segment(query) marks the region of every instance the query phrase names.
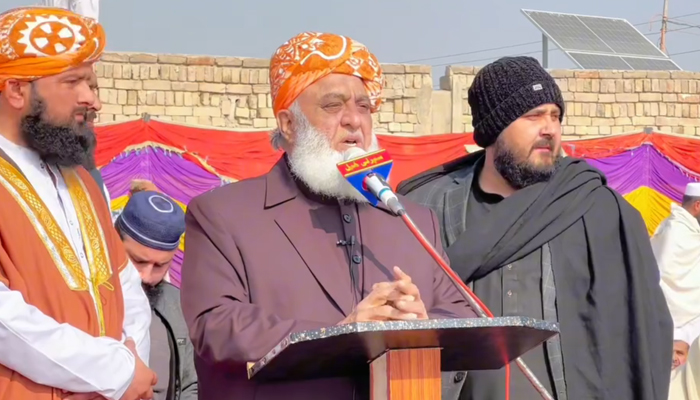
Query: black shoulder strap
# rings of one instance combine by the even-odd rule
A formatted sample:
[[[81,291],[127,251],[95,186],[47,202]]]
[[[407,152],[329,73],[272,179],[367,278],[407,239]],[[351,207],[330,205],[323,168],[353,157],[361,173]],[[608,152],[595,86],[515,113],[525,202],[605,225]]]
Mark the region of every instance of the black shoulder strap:
[[[175,394],[177,389],[178,384],[177,383],[179,375],[178,366],[178,352],[176,343],[172,333],[168,329],[168,339],[170,350],[171,357],[170,358],[170,368],[169,381],[166,400],[176,400]]]
[[[177,400],[176,393],[179,393],[179,354],[175,337],[173,332],[168,322],[161,312],[156,308],[154,310],[156,315],[162,322],[165,328],[167,334],[170,353],[169,374],[169,379],[166,400]]]
[[[104,191],[104,182],[100,171],[96,168],[89,170],[90,175],[91,175],[97,184],[98,187],[103,196],[108,204],[109,204],[109,200],[106,195]]]

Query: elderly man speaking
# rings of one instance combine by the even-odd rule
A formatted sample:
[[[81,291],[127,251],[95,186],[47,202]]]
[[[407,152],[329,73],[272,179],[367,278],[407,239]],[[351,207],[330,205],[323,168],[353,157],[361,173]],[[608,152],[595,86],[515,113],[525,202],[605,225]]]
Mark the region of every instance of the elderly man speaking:
[[[272,57],[270,71],[273,105],[279,128],[272,135],[273,144],[285,150],[285,155],[267,174],[213,190],[190,201],[186,219],[186,243],[181,292],[184,313],[195,349],[201,399],[279,399],[350,400],[369,399],[367,377],[261,384],[247,380],[246,363],[259,360],[289,333],[353,322],[465,317],[475,315],[430,256],[421,249],[413,235],[386,209],[372,207],[339,173],[335,164],[342,161],[345,151],[356,146],[368,151],[378,148],[370,114],[378,109],[383,78],[378,61],[364,46],[349,38],[333,34],[305,32],[284,43]],[[442,251],[437,221],[431,211],[406,200],[404,206],[438,250]],[[444,394],[460,383],[464,375],[457,373],[445,380]]]

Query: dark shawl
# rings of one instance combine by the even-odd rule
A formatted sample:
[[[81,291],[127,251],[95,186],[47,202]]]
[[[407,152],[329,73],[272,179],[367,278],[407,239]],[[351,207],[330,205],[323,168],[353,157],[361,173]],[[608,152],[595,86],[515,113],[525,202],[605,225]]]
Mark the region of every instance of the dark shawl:
[[[447,250],[453,269],[467,282],[477,280],[549,243],[552,250],[552,262],[557,291],[557,303],[568,399],[667,400],[672,358],[673,326],[659,283],[659,273],[644,223],[639,213],[615,191],[606,186],[606,179],[602,173],[580,159],[564,158],[551,180],[528,187],[505,199],[489,214],[493,216],[479,226],[469,226]],[[479,154],[472,155],[427,172],[401,185],[398,191],[404,194],[475,162]],[[583,223],[585,235],[575,243],[565,243],[560,237],[561,233],[577,223]],[[585,250],[589,257],[575,257]]]

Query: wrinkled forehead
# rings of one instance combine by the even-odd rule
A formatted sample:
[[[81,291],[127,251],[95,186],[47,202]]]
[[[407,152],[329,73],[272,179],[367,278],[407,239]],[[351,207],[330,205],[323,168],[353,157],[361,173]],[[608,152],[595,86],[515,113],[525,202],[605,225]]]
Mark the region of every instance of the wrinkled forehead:
[[[355,76],[339,73],[332,73],[318,80],[309,86],[300,94],[299,98],[321,100],[338,100],[344,102],[352,100],[359,101],[370,101],[370,97],[365,84],[361,78]]]

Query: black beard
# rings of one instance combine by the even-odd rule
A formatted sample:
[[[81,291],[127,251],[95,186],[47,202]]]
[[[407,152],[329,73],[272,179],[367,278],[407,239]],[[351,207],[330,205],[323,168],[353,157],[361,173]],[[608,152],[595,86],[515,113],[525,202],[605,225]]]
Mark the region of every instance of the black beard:
[[[96,140],[93,130],[85,122],[77,123],[73,122],[62,125],[58,125],[47,120],[46,115],[46,104],[34,90],[32,96],[30,112],[21,119],[20,129],[28,147],[35,151],[45,162],[67,167],[83,166],[87,169],[95,169],[94,152]],[[85,110],[84,122],[94,117],[94,112]]]
[[[155,286],[144,284],[142,286],[150,305],[152,309],[156,307],[155,306],[162,293],[162,288],[160,283]]]
[[[499,173],[514,189],[519,190],[537,183],[548,181],[555,172],[558,164],[561,158],[558,152],[555,156],[555,160],[551,166],[533,166],[527,159],[523,160],[518,160],[515,154],[500,136],[495,143],[495,149],[494,166]]]

